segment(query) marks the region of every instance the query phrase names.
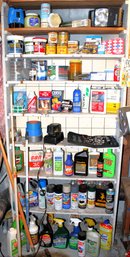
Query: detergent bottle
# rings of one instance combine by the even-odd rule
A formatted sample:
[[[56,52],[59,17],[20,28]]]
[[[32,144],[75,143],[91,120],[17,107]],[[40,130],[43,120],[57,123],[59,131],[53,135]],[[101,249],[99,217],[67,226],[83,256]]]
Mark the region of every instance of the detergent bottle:
[[[53,231],[51,226],[48,220],[48,217],[46,213],[44,216],[43,224],[41,225],[43,225],[42,230],[40,234],[41,244],[41,246],[46,247],[50,247],[52,246],[53,236]]]
[[[67,248],[69,240],[69,232],[65,226],[64,225],[64,220],[59,218],[54,218],[54,221],[58,224],[58,228],[54,234],[53,235],[53,246],[56,248],[62,249]]]
[[[111,249],[112,241],[112,234],[113,228],[111,224],[110,223],[109,219],[105,219],[107,220],[104,220],[104,222],[100,223],[99,228],[99,232],[101,236],[101,248],[105,250],[109,250]]]
[[[95,224],[96,226],[96,221],[94,219],[90,218],[84,218],[86,224],[87,222],[88,228],[87,232],[86,245],[86,253],[90,255],[90,256],[97,257],[99,256],[100,250],[100,245],[101,237],[99,233],[94,229]]]
[[[78,234],[81,230],[79,225],[82,221],[81,219],[77,218],[70,218],[70,224],[74,225],[74,228],[72,232],[70,233],[69,246],[71,249],[76,250],[78,249]]]

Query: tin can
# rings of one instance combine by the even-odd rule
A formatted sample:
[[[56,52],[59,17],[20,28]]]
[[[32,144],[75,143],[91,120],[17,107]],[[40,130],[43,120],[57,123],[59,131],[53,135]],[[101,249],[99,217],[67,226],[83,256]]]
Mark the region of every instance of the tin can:
[[[67,44],[68,42],[68,36],[69,38],[68,33],[69,32],[59,32],[58,41],[59,44]]]
[[[68,48],[67,44],[57,44],[57,54],[67,54],[68,52]]]
[[[34,37],[33,39],[34,53],[35,54],[40,54],[38,53],[42,54],[40,53],[45,54],[46,44],[47,39],[42,37]]]
[[[49,43],[47,44],[46,45],[46,54],[56,54],[56,44]]]
[[[52,44],[57,43],[58,37],[58,33],[56,32],[49,32],[48,35],[48,43],[54,43]]]

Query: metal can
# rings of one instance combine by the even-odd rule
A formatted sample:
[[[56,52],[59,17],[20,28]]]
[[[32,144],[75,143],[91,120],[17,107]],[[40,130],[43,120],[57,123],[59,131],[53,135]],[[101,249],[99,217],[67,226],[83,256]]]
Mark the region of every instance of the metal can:
[[[49,43],[47,44],[46,45],[46,54],[56,54],[56,44]]]
[[[68,36],[69,38],[68,33],[69,32],[59,32],[58,41],[59,44],[67,44],[68,42]]]
[[[58,37],[58,33],[56,32],[49,32],[48,35],[48,43],[57,43]]]
[[[68,48],[67,44],[57,44],[57,54],[67,54],[68,52]]]

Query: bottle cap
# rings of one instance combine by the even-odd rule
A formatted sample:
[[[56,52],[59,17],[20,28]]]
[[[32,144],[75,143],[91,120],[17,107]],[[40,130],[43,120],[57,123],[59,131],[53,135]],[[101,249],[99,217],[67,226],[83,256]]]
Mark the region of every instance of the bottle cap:
[[[79,185],[76,183],[75,183],[71,185],[71,193],[78,193],[79,189]]]
[[[42,188],[46,187],[46,180],[44,179],[40,179],[38,182],[39,187]]]
[[[67,183],[63,185],[63,192],[66,193],[70,193],[71,189],[71,184]]]
[[[78,239],[81,240],[86,240],[86,232],[84,231],[80,231],[78,235]]]
[[[59,185],[55,185],[55,193],[60,194],[62,193],[62,185],[60,183]]]
[[[87,185],[86,184],[82,184],[80,185],[79,186],[79,191],[85,193],[87,192]]]
[[[49,193],[53,193],[55,190],[55,185],[54,184],[51,184],[47,185],[47,192]]]

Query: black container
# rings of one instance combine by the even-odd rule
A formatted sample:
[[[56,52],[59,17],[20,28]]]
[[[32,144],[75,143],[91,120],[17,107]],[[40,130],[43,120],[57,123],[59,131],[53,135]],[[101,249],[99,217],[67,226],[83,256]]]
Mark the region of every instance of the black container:
[[[88,175],[88,151],[87,149],[83,149],[83,151],[76,153],[74,157],[74,173],[75,175],[86,176]]]

